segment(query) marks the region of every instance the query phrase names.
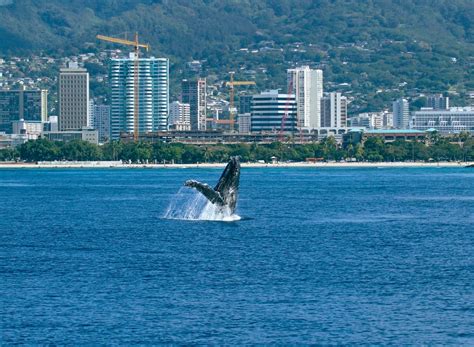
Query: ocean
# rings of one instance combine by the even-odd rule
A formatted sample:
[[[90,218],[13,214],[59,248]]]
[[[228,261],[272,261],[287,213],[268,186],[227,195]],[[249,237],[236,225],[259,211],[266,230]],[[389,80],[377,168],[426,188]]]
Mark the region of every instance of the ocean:
[[[240,218],[223,221],[172,219],[188,208],[194,193],[181,187],[186,179],[196,179],[215,184],[222,169],[76,169],[0,170],[0,344],[93,344],[363,344],[474,344],[474,170],[458,168],[330,168],[243,168],[237,213]]]

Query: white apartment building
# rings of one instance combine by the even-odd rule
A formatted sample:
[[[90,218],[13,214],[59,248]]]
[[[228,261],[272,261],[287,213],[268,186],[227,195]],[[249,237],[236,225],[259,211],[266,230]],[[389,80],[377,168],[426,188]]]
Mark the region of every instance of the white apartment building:
[[[408,128],[410,121],[410,117],[409,104],[407,100],[403,98],[394,101],[393,104],[393,124],[395,128],[400,129],[408,129]]]
[[[175,101],[170,104],[170,108],[169,125],[170,129],[180,131],[187,131],[191,130],[190,106],[190,105],[186,103],[182,103],[178,101]]]
[[[308,66],[305,66],[287,70],[288,91],[296,96],[297,108],[297,127],[304,127],[317,128],[321,127],[321,100],[323,96],[323,71],[318,69],[312,69]]]
[[[392,113],[387,112],[383,111],[382,112],[368,113],[361,113],[357,116],[350,119],[350,126],[355,127],[362,127],[368,129],[374,130],[383,129],[389,129],[393,128],[393,122]]]

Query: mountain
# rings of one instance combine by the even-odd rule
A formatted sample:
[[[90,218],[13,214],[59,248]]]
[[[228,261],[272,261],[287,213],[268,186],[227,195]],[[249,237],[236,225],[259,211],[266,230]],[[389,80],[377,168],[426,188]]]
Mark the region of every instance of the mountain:
[[[185,74],[182,63],[193,59],[206,60],[205,73],[221,77],[229,70],[241,71],[242,77],[256,73],[261,87],[282,87],[285,82],[285,69],[293,64],[306,63],[324,68],[327,90],[346,89],[355,95],[365,95],[366,99],[360,109],[377,107],[395,96],[415,91],[438,92],[450,91],[461,96],[468,90],[474,90],[474,0],[197,0],[0,0],[0,55],[46,52],[54,55],[70,54],[112,46],[97,42],[94,36],[99,33],[113,36],[138,31],[142,40],[152,45],[154,55],[170,57],[178,74]]]

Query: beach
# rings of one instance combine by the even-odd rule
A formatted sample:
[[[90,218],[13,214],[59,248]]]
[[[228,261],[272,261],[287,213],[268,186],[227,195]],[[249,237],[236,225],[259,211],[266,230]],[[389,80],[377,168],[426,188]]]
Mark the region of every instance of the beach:
[[[241,162],[242,168],[372,168],[376,167],[391,168],[409,168],[418,167],[422,168],[437,167],[465,167],[474,165],[474,162],[318,162],[314,163],[310,162],[288,162],[266,163],[249,163]],[[184,164],[135,164],[123,163],[119,161],[110,162],[104,161],[90,161],[86,162],[50,162],[28,163],[0,163],[0,169],[45,169],[58,168],[62,169],[73,168],[98,168],[135,169],[142,168],[155,169],[216,168],[221,168],[225,167],[226,163],[206,163]]]

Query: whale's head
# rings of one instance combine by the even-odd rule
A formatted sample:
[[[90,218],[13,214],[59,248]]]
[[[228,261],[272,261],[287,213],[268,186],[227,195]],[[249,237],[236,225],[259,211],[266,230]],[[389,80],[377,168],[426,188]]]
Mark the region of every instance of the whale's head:
[[[225,200],[233,200],[237,198],[233,195],[237,194],[239,187],[241,166],[240,165],[240,159],[237,155],[233,157],[231,157],[215,189],[216,191],[220,192]]]

